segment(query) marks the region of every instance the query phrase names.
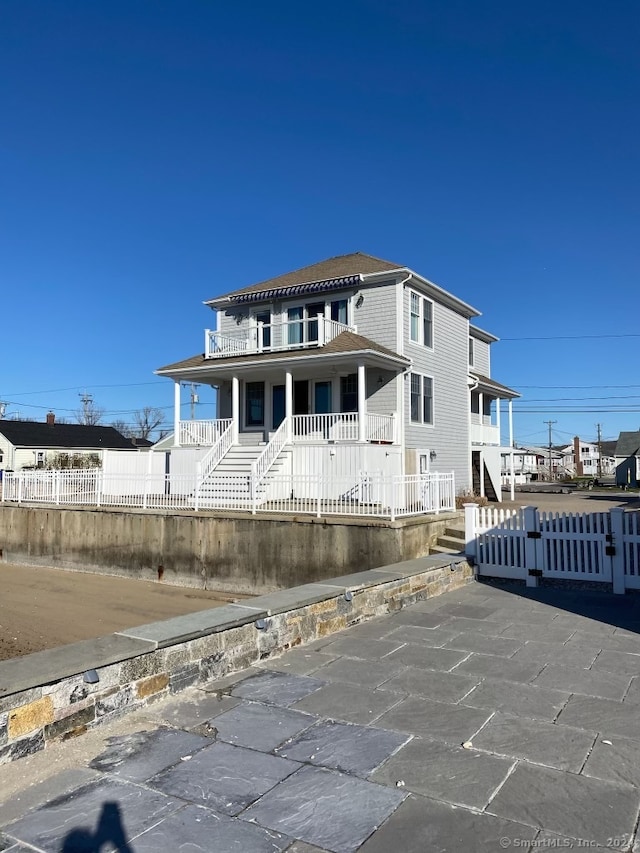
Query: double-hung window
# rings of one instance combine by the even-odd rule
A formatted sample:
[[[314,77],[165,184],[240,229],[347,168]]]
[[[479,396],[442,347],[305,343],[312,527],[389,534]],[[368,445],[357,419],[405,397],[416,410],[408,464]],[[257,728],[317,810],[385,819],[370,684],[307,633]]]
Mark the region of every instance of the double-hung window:
[[[410,398],[411,422],[432,425],[434,421],[433,416],[433,380],[431,377],[415,373],[410,373]]]
[[[430,348],[433,348],[433,304],[430,300],[423,297],[414,291],[410,291],[410,336],[412,341],[423,345]]]

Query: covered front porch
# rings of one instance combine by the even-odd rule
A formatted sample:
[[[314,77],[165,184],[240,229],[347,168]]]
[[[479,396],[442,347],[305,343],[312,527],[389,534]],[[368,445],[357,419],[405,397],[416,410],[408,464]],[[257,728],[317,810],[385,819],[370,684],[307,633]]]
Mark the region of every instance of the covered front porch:
[[[378,357],[355,361],[351,358],[328,359],[316,357],[302,360],[297,364],[282,364],[274,359],[242,368],[238,364],[225,366],[222,360],[216,360],[207,377],[199,376],[198,381],[205,381],[217,389],[217,419],[187,421],[181,417],[183,403],[180,379],[176,379],[174,389],[174,447],[194,446],[209,447],[217,443],[224,432],[229,431],[231,444],[248,443],[270,443],[278,433],[287,444],[355,442],[400,445],[402,440],[400,418],[402,407],[402,386],[397,376],[403,371]]]

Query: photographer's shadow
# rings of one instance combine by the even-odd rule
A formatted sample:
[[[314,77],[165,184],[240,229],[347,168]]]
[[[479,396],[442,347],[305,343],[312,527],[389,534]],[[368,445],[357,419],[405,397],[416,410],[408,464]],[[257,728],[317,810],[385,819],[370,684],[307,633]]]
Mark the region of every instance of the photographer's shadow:
[[[103,806],[95,833],[83,828],[71,830],[65,838],[60,853],[105,853],[113,851],[117,853],[134,853],[126,839],[119,806],[116,802],[105,802]]]

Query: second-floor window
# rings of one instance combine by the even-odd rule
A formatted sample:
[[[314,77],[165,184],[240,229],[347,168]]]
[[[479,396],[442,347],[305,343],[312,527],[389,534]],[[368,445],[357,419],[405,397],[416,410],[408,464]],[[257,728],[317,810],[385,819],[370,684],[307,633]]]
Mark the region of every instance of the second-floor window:
[[[423,345],[430,348],[433,348],[433,303],[412,290],[410,293],[410,336],[412,341]]]
[[[411,417],[411,422],[429,425],[433,425],[433,378],[421,374],[411,373],[410,378],[411,388],[410,393],[411,397],[410,401]]]
[[[270,311],[263,311],[257,313],[254,315],[257,328],[258,344],[259,349],[269,349],[271,346],[271,315]]]
[[[287,308],[288,330],[287,338],[289,345],[312,343],[318,342],[319,337],[319,329],[318,316],[327,317],[325,302],[315,302]],[[347,300],[338,300],[330,303],[330,319],[346,323],[347,309]]]
[[[474,342],[473,338],[469,338],[468,351],[468,360],[469,366],[474,366]]]

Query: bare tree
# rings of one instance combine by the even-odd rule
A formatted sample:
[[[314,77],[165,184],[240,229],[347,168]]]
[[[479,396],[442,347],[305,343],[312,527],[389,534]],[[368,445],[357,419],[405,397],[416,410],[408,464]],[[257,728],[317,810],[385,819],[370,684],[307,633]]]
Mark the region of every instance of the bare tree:
[[[127,438],[132,438],[134,435],[134,431],[131,425],[123,420],[116,420],[111,423],[111,426],[117,430],[120,434]]]
[[[133,416],[136,427],[134,431],[137,437],[144,439],[148,439],[151,432],[161,425],[164,422],[165,416],[163,409],[147,406],[135,412]]]
[[[94,426],[99,424],[105,412],[105,409],[96,405],[91,394],[85,393],[80,394],[82,405],[82,409],[75,412],[75,416],[78,423],[83,425]]]

